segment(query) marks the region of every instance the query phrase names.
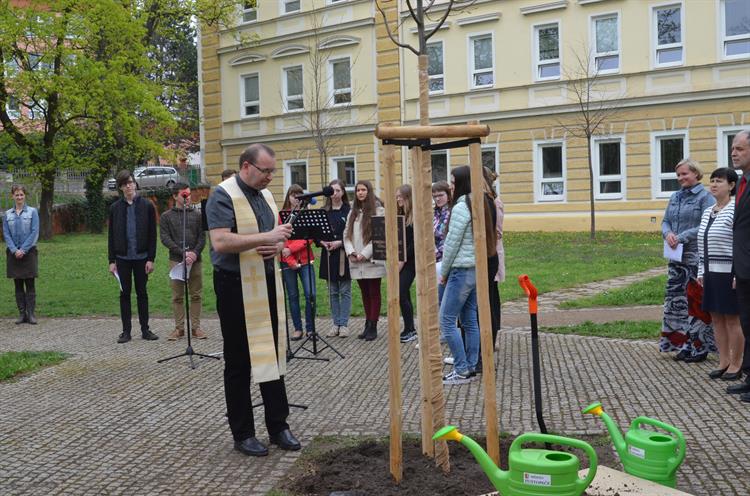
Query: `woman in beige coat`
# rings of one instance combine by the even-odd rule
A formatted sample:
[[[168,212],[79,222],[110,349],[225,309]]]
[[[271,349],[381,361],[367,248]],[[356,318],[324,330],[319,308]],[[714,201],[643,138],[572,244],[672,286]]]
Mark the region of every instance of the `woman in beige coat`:
[[[371,341],[377,338],[377,326],[381,305],[381,295],[380,290],[381,278],[386,275],[385,265],[381,262],[372,260],[373,251],[372,240],[371,217],[384,215],[384,209],[377,201],[373,191],[372,185],[369,181],[363,180],[356,183],[355,198],[348,216],[344,233],[344,246],[349,262],[351,279],[356,280],[360,288],[366,316],[366,324],[363,332],[359,334],[358,338]]]

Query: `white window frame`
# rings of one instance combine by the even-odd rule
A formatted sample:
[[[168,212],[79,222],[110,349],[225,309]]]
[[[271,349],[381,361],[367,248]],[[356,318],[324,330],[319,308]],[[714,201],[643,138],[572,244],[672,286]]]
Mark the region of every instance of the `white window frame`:
[[[301,112],[305,110],[304,101],[304,68],[302,64],[291,65],[282,67],[282,84],[284,111],[286,113],[290,113]],[[302,92],[300,95],[296,95],[292,98],[289,97],[288,92],[288,71],[299,68],[301,70],[302,82],[301,86]],[[289,109],[289,102],[293,100],[295,101],[299,100],[303,103],[301,108]]]
[[[495,71],[495,56],[494,33],[495,32],[490,31],[486,32],[473,33],[466,36],[468,41],[467,45],[469,65],[469,88],[472,89],[494,88],[496,82]],[[475,70],[474,65],[474,40],[486,38],[489,37],[492,51],[492,63],[491,68]],[[480,74],[485,74],[490,72],[493,81],[492,84],[478,85],[474,85],[474,76]]]
[[[305,168],[305,190],[310,184],[309,175],[310,173],[309,168],[309,164],[307,159],[290,159],[288,160],[284,160],[284,191],[286,192],[291,185],[296,183],[292,183],[291,172],[290,167],[293,165],[304,164]]]
[[[542,140],[534,141],[533,155],[534,177],[534,196],[535,202],[567,202],[567,188],[566,144],[564,140],[556,139],[554,140]],[[550,179],[552,178],[544,179],[542,168],[543,163],[542,158],[542,150],[547,147],[558,146],[562,147],[562,152],[561,156],[562,164],[562,174],[560,178]],[[543,192],[542,184],[548,182],[563,182],[563,195],[544,195]]]
[[[446,178],[438,180],[444,180],[450,183],[450,177],[452,168],[451,165],[450,149],[442,150],[431,151],[431,158],[432,160],[432,155],[445,154],[446,158]],[[431,176],[432,174],[432,163],[431,165]]]
[[[626,197],[626,156],[625,139],[624,135],[611,135],[607,136],[595,137],[592,140],[592,163],[594,175],[595,199],[602,200],[624,200]],[[620,155],[620,173],[615,175],[600,175],[600,152],[599,145],[606,143],[618,143]],[[613,182],[618,180],[621,184],[620,193],[600,193],[600,182]]]
[[[719,23],[718,29],[719,37],[720,60],[730,60],[745,59],[750,57],[750,52],[736,55],[726,55],[726,48],[727,42],[740,41],[746,40],[746,41],[750,42],[750,33],[745,34],[726,36],[726,15],[725,0],[721,0],[718,4],[719,11],[718,15]]]
[[[684,65],[686,59],[685,34],[685,10],[683,2],[672,2],[651,6],[651,47],[652,67],[656,68],[675,67]],[[658,20],[657,11],[672,7],[680,7],[680,37],[682,42],[662,45],[658,45]],[[681,48],[681,59],[675,62],[659,63],[659,51],[664,50],[670,50],[676,48]]]
[[[728,165],[723,164],[724,158],[728,156],[731,150],[727,148],[727,136],[731,134],[736,134],[744,130],[745,128],[738,126],[725,126],[717,128],[717,148],[716,146],[717,154],[716,161],[717,167],[726,167],[724,166],[732,167],[731,160]]]
[[[332,5],[334,4],[346,2],[348,0],[327,0],[327,4]]]
[[[241,20],[241,24],[247,24],[256,23],[258,20],[258,13],[257,2],[255,7],[245,7],[244,1],[242,5]],[[246,20],[245,15],[255,12],[255,19]]]
[[[21,111],[21,107],[20,103],[16,97],[12,95],[7,95],[6,106],[6,112],[11,120],[15,120],[20,119],[21,115],[22,115]],[[11,105],[11,99],[17,104],[15,109],[11,108],[10,103]]]
[[[500,174],[499,149],[499,144],[496,143],[492,144],[485,144],[481,145],[480,159],[481,157],[481,152],[488,150],[493,150],[495,159],[494,160],[493,170],[497,174],[498,178],[495,185],[496,193],[500,195],[500,182],[499,178]]]
[[[592,63],[591,70],[593,74],[612,74],[619,73],[622,65],[621,54],[621,25],[619,12],[609,12],[589,16],[591,29],[590,36],[591,43]],[[614,17],[616,21],[617,45],[617,51],[597,52],[597,48],[596,43],[597,39],[596,24],[597,21],[607,19]],[[613,57],[611,56],[617,56],[617,69],[605,69],[599,70],[597,62],[599,58]]]
[[[279,0],[279,8],[280,16],[289,15],[297,13],[301,11],[301,0]],[[295,10],[289,11],[286,10],[287,4],[294,1],[299,1],[299,8]]]
[[[437,95],[445,93],[445,47],[443,40],[434,40],[427,43],[427,47],[430,47],[432,45],[440,45],[440,55],[442,63],[443,72],[440,74],[429,75],[429,60],[428,63],[428,88],[430,87],[429,83],[434,79],[441,79],[443,88],[442,90],[429,91],[429,95]],[[494,74],[493,79],[494,81]]]
[[[328,65],[329,91],[330,102],[332,107],[343,107],[353,105],[352,74],[351,56],[344,56],[333,59],[330,59]],[[349,64],[349,86],[346,88],[336,90],[334,86],[335,84],[334,63],[339,63],[345,61]],[[335,96],[339,94],[345,94],[349,93],[349,102],[335,103]]]
[[[261,90],[260,81],[260,77],[259,72],[243,74],[240,77],[241,110],[241,118],[247,118],[258,117],[260,114],[260,88]],[[256,77],[258,80],[258,101],[246,101],[245,88],[245,78]],[[254,114],[247,114],[246,111],[248,105],[252,105],[257,103],[258,109],[258,113]]]
[[[345,155],[341,156],[337,156],[329,158],[329,181],[336,179],[342,180],[346,185],[346,191],[350,193],[355,191],[356,182],[358,179],[358,168],[357,163],[356,156],[352,155]],[[354,162],[354,176],[355,182],[352,184],[348,184],[345,179],[338,176],[338,171],[337,162],[342,160],[350,160]]]
[[[659,144],[661,140],[671,138],[683,138],[683,158],[689,157],[689,134],[687,130],[672,130],[664,131],[652,132],[650,138],[651,160],[652,167],[651,172],[652,198],[669,198],[675,191],[665,192],[661,190],[661,180],[677,179],[675,171],[664,173],[661,172],[661,165],[660,161],[661,157]]]
[[[562,75],[562,33],[561,22],[558,20],[552,20],[552,21],[534,25],[532,27],[532,34],[533,38],[532,43],[534,58],[534,64],[533,68],[534,74],[534,81],[549,81],[560,80]],[[558,33],[558,58],[541,61],[539,57],[539,30],[543,28],[551,27],[557,25]],[[559,74],[556,76],[541,77],[541,67],[556,64],[557,64],[559,69]]]

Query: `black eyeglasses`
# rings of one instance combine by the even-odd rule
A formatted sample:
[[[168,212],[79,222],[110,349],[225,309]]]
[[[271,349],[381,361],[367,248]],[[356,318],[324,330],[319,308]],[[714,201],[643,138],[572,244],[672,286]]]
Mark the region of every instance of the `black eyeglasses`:
[[[260,172],[265,175],[270,175],[274,173],[276,169],[274,168],[262,168],[253,163],[249,163],[254,167]]]

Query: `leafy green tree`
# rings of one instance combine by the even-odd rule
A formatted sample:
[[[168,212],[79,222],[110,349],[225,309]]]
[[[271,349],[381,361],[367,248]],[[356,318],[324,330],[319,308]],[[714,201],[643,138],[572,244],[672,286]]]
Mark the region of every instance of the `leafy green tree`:
[[[173,119],[159,100],[160,88],[144,77],[151,64],[143,44],[144,30],[133,18],[126,4],[115,0],[58,0],[32,1],[21,7],[12,5],[6,0],[0,0],[0,107],[0,123],[28,170],[41,183],[40,218],[40,236],[45,240],[52,236],[51,214],[56,172],[61,169],[90,170],[102,166],[96,151],[87,141],[94,137],[99,144],[116,143],[119,137],[132,148],[140,148],[142,153],[159,143],[173,127]],[[19,110],[16,114],[8,111],[10,102]]]

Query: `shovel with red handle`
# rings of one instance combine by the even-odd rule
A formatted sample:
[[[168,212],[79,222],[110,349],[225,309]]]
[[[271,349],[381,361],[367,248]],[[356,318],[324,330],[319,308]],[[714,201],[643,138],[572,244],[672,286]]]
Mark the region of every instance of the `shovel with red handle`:
[[[518,277],[519,284],[527,295],[531,326],[532,363],[533,371],[533,379],[534,397],[536,417],[540,430],[543,434],[547,434],[547,429],[544,422],[542,410],[541,379],[540,368],[539,345],[537,314],[538,310],[537,297],[538,293],[537,289],[532,283],[527,274],[523,274]]]

